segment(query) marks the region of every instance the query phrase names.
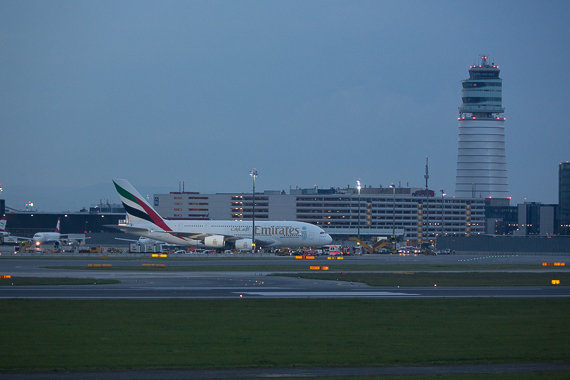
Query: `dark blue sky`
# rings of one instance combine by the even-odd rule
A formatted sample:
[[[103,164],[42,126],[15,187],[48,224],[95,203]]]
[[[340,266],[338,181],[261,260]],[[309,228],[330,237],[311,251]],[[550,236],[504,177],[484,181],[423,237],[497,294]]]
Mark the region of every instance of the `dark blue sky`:
[[[39,210],[75,210],[102,200],[117,201],[110,178],[127,177],[143,194],[178,190],[178,182],[184,179],[186,190],[205,192],[251,191],[250,168],[258,168],[257,189],[288,189],[292,187],[343,187],[360,178],[364,185],[387,186],[392,182],[422,187],[425,156],[430,158],[430,186],[454,194],[457,147],[457,117],[463,79],[482,53],[501,67],[506,123],[506,141],[509,182],[514,204],[526,200],[557,203],[558,162],[570,160],[569,93],[570,2],[562,1],[98,1],[0,1],[0,117],[3,164],[0,179],[8,206],[21,209],[31,199]]]

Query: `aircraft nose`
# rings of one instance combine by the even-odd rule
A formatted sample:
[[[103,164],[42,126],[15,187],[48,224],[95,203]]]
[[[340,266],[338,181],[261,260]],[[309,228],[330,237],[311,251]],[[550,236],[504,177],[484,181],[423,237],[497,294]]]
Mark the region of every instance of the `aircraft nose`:
[[[324,245],[330,244],[331,243],[333,239],[332,238],[329,234],[326,234],[324,238],[325,242]]]

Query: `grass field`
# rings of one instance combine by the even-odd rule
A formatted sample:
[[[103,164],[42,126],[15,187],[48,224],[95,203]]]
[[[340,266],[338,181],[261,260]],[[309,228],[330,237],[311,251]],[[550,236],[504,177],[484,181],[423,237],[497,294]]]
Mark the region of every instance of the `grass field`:
[[[118,300],[77,301],[57,300],[0,300],[0,371],[180,368],[200,368],[296,366],[365,366],[537,362],[568,362],[570,355],[570,328],[567,320],[570,313],[570,302],[566,299],[457,299],[371,300],[365,299],[289,300],[168,300],[146,301]]]

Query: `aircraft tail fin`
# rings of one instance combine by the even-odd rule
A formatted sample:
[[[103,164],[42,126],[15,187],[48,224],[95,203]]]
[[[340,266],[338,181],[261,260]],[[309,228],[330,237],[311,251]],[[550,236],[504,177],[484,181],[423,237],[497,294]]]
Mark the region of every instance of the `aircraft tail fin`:
[[[5,232],[7,221],[7,217],[5,216],[0,219],[0,232]]]
[[[60,222],[61,222],[60,218],[58,218],[55,230],[55,232],[60,233]]]
[[[156,227],[165,231],[171,231],[171,230],[163,219],[140,194],[126,179],[113,179],[114,186],[120,197],[123,205],[129,217],[130,222],[133,224],[146,224],[150,223],[155,225]]]

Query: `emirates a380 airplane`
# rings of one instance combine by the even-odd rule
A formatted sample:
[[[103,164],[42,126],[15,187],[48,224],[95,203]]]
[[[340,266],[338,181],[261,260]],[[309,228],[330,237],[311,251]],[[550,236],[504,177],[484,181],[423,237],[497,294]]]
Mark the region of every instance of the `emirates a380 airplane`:
[[[203,246],[214,248],[234,248],[240,250],[248,250],[252,248],[252,222],[248,221],[214,220],[164,220],[126,179],[114,179],[113,181],[128,216],[128,222],[117,226],[119,230],[178,245]],[[319,247],[332,243],[332,238],[323,229],[308,223],[292,221],[255,221],[255,242],[257,247],[281,247],[286,248]]]

